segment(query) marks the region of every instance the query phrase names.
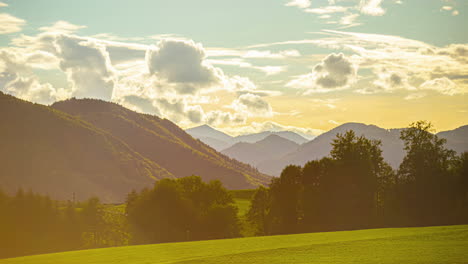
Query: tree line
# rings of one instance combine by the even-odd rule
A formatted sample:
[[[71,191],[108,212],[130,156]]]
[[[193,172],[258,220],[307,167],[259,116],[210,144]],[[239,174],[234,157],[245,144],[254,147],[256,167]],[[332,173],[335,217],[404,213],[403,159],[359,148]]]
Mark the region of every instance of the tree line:
[[[93,248],[127,245],[198,240],[239,237],[241,225],[238,216],[238,210],[230,192],[222,186],[220,181],[203,182],[197,175],[178,179],[164,179],[156,182],[153,188],[130,193],[124,205],[105,205],[100,203],[98,198],[93,198],[81,203],[55,201],[46,196],[20,190],[13,197],[0,192],[0,240],[0,258]]]
[[[112,210],[106,210],[105,206],[101,204],[97,198],[92,198],[84,202],[79,203],[54,201],[49,196],[36,194],[30,191],[26,192],[20,189],[15,195],[10,196],[0,191],[0,258],[73,250],[109,246],[123,245],[127,239],[122,227],[124,226],[123,215],[116,216]]]
[[[290,165],[283,170],[280,177],[273,179],[269,188],[259,187],[254,195],[247,217],[259,235],[285,234],[303,232],[346,230],[381,227],[419,226],[461,224],[468,224],[468,152],[457,156],[455,152],[444,147],[445,141],[432,133],[432,124],[420,120],[402,131],[400,136],[404,143],[406,154],[398,170],[394,170],[383,160],[380,140],[370,140],[351,131],[338,135],[332,144],[333,147],[328,157],[308,162],[303,167]]]
[[[310,161],[302,167],[290,165],[283,169],[280,177],[273,178],[269,187],[259,187],[252,196],[250,208],[245,216],[240,216],[231,192],[225,189],[219,181],[203,182],[199,176],[158,180],[152,188],[130,192],[124,205],[103,205],[96,197],[79,203],[55,201],[46,196],[20,190],[13,197],[0,192],[0,258],[100,247],[240,237],[247,230],[258,235],[290,234],[294,233],[359,229],[368,228],[462,224],[468,224],[468,152],[460,155],[444,147],[445,141],[433,134],[431,124],[423,121],[412,124],[400,133],[405,145],[406,156],[398,169],[394,171],[382,158],[381,142],[358,136],[352,131],[337,135],[329,156],[318,160]]]

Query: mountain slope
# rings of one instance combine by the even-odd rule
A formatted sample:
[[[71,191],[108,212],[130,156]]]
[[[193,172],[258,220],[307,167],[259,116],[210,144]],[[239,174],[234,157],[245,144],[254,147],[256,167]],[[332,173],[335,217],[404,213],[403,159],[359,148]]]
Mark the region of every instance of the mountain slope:
[[[300,145],[301,144],[306,143],[308,140],[300,135],[290,131],[265,131],[259,133],[243,135],[235,137],[234,140],[236,142],[241,142],[254,143],[264,139],[271,135],[276,135],[286,139]]]
[[[436,135],[447,140],[446,145],[447,148],[454,150],[459,154],[463,152],[468,151],[468,125],[465,125],[453,130],[449,131],[440,132]]]
[[[228,189],[242,189],[253,188],[260,184],[265,184],[269,183],[269,177],[260,173],[251,167],[223,155],[201,142],[195,139],[173,123],[165,119],[161,119],[155,116],[137,113],[116,104],[92,99],[73,99],[54,103],[51,107],[78,117],[107,132],[126,143],[131,148],[149,160],[154,161],[173,175],[177,177],[183,177],[193,175],[200,175],[205,181],[216,179],[221,181]]]
[[[289,164],[302,165],[311,160],[319,159],[328,155],[332,148],[331,144],[337,133],[343,133],[349,130],[353,130],[358,136],[362,135],[370,139],[381,140],[382,144],[383,158],[394,168],[398,168],[403,159],[406,154],[404,150],[404,143],[399,137],[402,129],[383,129],[373,125],[368,125],[357,123],[346,123],[331,130],[317,137],[311,141],[300,146],[297,151],[288,154],[278,159],[266,160],[257,164],[257,168],[261,171],[270,175],[278,176],[283,168]],[[454,130],[441,132],[436,135],[447,140],[446,147],[460,153],[468,150],[468,126],[463,126]]]
[[[203,125],[197,127],[191,128],[186,130],[187,133],[198,139],[217,150],[221,151],[230,147],[237,143],[243,142],[250,143],[254,143],[262,140],[266,138],[271,135],[276,135],[294,142],[300,145],[309,141],[309,140],[302,136],[294,132],[290,131],[265,131],[258,133],[249,134],[233,137],[215,129],[207,125]]]
[[[273,134],[269,136],[262,140],[255,143],[247,143],[243,142],[237,143],[231,147],[221,152],[230,157],[249,164],[256,166],[260,163],[266,160],[276,159],[281,157],[291,152],[296,150],[299,146],[297,143]]]
[[[349,130],[353,130],[358,136],[364,135],[366,138],[381,140],[382,144],[383,155],[386,161],[392,166],[397,167],[401,162],[404,156],[403,143],[399,138],[399,129],[388,130],[372,125],[368,125],[357,123],[346,123],[320,135],[311,141],[300,146],[297,151],[290,153],[279,159],[271,160],[263,162],[258,165],[258,169],[263,172],[275,176],[279,175],[284,167],[290,164],[299,165],[303,165],[311,160],[319,159],[328,155],[332,148],[331,143],[338,133],[343,133]]]
[[[220,151],[223,149],[230,147],[233,143],[233,137],[215,129],[207,125],[201,125],[203,126],[194,127],[186,130],[187,133],[193,137],[198,139],[210,146],[216,150]]]
[[[75,193],[77,199],[84,199],[96,194],[105,202],[123,201],[127,193],[133,189],[140,189],[151,185],[155,179],[166,177],[173,177],[173,175],[153,162],[136,153],[123,142],[110,134],[91,125],[77,118],[45,106],[34,104],[0,93],[0,111],[1,115],[0,128],[0,158],[2,166],[0,166],[0,188],[8,192],[14,192],[20,187],[26,190],[31,189],[37,192],[46,193],[57,199],[71,199]]]

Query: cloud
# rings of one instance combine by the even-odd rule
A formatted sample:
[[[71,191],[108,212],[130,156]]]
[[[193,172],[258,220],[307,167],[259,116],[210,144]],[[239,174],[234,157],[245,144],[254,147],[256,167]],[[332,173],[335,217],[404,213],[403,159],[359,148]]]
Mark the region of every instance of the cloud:
[[[417,100],[422,98],[426,96],[427,94],[423,92],[415,92],[417,93],[412,93],[404,97],[405,100]]]
[[[299,77],[288,82],[287,86],[295,88],[306,89],[306,93],[321,92],[329,92],[335,90],[345,89],[349,85],[356,79],[357,68],[346,56],[341,53],[337,54],[333,53],[323,59],[321,63],[317,64],[309,74],[299,76]]]
[[[368,15],[375,16],[381,16],[385,14],[385,10],[381,7],[383,0],[361,0],[359,8],[361,13]]]
[[[301,54],[296,50],[292,49],[290,50],[284,50],[277,53],[274,53],[268,50],[258,51],[260,50],[247,50],[243,55],[242,53],[241,57],[246,58],[258,58],[279,59],[284,59],[290,57],[299,57]]]
[[[247,126],[242,126],[232,127],[221,129],[229,134],[234,135],[240,135],[245,134],[258,133],[266,131],[278,132],[283,131],[291,131],[297,133],[306,138],[310,140],[316,136],[321,134],[325,131],[319,129],[307,128],[280,124],[276,122],[270,121],[263,122],[253,122]]]
[[[60,61],[60,69],[66,73],[69,81],[72,85],[72,96],[80,98],[96,98],[109,101],[111,100],[115,81],[114,71],[110,61],[109,55],[104,46],[89,40],[85,40],[81,38],[67,35],[58,35],[55,43],[56,49],[56,54]]]
[[[216,110],[207,113],[205,119],[205,123],[211,125],[215,126],[224,125],[230,125],[228,126],[244,124],[246,123],[246,116],[243,115],[238,113],[233,113]]]
[[[27,58],[19,56],[17,54],[3,50],[0,50],[0,90],[7,93],[28,101],[44,104],[49,104],[57,100],[65,99],[69,95],[67,91],[63,89],[56,89],[49,83],[41,83],[35,75],[31,68],[26,64]]]
[[[0,34],[8,34],[18,32],[22,30],[22,28],[26,22],[25,20],[16,17],[6,13],[0,13]]]
[[[36,78],[30,77],[24,77],[16,76],[16,78],[8,83],[4,86],[3,91],[25,100],[38,103],[45,104],[50,104],[58,100],[63,100],[69,96],[64,89],[60,89],[56,90],[51,84],[47,83],[40,83]],[[2,79],[1,74],[0,79]]]
[[[342,13],[348,11],[349,9],[348,7],[331,5],[329,6],[317,8],[310,8],[303,10],[308,13],[323,15],[326,14]]]
[[[66,34],[70,34],[75,32],[79,30],[80,29],[86,28],[86,26],[73,24],[66,21],[56,21],[52,26],[40,27],[39,30],[41,31],[45,31],[49,33]]]
[[[0,7],[7,7],[8,5],[8,4],[1,2],[0,3]]]
[[[238,112],[243,113],[250,117],[269,117],[273,116],[272,108],[268,102],[258,95],[247,93],[245,94],[241,94],[236,100],[234,100],[230,107]]]
[[[291,0],[284,5],[287,6],[293,6],[301,8],[307,8],[311,5],[311,1],[309,0]]]
[[[358,93],[367,94],[379,93],[384,92],[392,92],[398,89],[403,89],[413,91],[417,89],[408,83],[408,77],[405,72],[388,70],[387,68],[374,68],[374,74],[378,77],[371,83],[375,86],[357,90]]]
[[[128,95],[121,98],[121,103],[130,109],[131,109],[138,112],[155,115],[160,116],[161,116],[161,113],[159,109],[154,105],[152,100],[136,95]]]
[[[425,90],[433,90],[445,95],[448,95],[453,96],[453,95],[465,93],[463,89],[455,84],[454,82],[449,79],[445,77],[441,77],[443,78],[439,78],[431,80],[426,81],[420,85],[420,89]]]
[[[362,24],[358,23],[355,22],[359,16],[359,14],[351,14],[344,16],[339,20],[339,24],[346,26],[342,28],[349,28],[349,27],[361,25]]]
[[[220,72],[214,68],[205,61],[206,56],[201,44],[196,44],[192,41],[172,40],[161,40],[157,47],[148,50],[146,58],[150,75],[151,74],[156,74],[169,82],[176,83],[186,83],[200,85],[209,85],[218,83],[220,80]]]

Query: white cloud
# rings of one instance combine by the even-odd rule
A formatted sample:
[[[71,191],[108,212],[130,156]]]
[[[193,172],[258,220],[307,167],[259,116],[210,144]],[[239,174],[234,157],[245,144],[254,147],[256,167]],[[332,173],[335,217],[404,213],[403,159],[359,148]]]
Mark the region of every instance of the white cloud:
[[[357,90],[357,92],[365,94],[369,94],[383,92],[393,92],[394,90],[401,89],[412,91],[416,90],[416,88],[412,86],[408,83],[408,77],[405,72],[401,71],[395,71],[389,70],[385,68],[380,67],[375,69],[374,68],[374,73],[377,77],[373,83],[374,87]]]
[[[223,65],[236,66],[242,68],[248,68],[264,72],[267,75],[272,75],[280,73],[285,71],[287,67],[285,66],[275,66],[271,65],[263,66],[256,66],[242,59],[237,58],[234,58],[230,59],[224,59],[220,60],[212,59],[207,60],[210,64],[217,65]]]
[[[441,77],[443,78],[438,78],[431,80],[426,81],[422,84],[420,85],[420,89],[425,90],[433,90],[445,95],[448,95],[453,96],[453,95],[465,93],[465,91],[451,80],[445,77]]]
[[[16,17],[6,13],[0,13],[0,34],[8,34],[18,32],[22,30],[22,28],[26,22],[25,20]]]
[[[308,13],[323,15],[325,14],[342,13],[348,11],[349,9],[348,7],[340,6],[329,5],[329,6],[322,7],[318,8],[310,8],[303,10]]]
[[[223,111],[215,110],[207,113],[205,119],[205,123],[211,125],[215,126],[224,125],[230,125],[228,126],[245,124],[246,122],[246,116],[238,113],[225,112]]]
[[[72,85],[72,95],[79,98],[96,98],[109,101],[112,97],[115,80],[114,70],[110,62],[109,55],[104,46],[95,42],[77,37],[65,35],[58,35],[55,41],[56,51],[56,55],[60,61],[60,69],[66,73],[69,81]]]
[[[49,104],[57,100],[66,99],[70,92],[63,89],[57,89],[48,83],[41,83],[28,64],[28,57],[22,56],[6,50],[0,50],[0,90],[18,97],[22,99],[38,103]]]
[[[381,16],[385,14],[385,10],[381,7],[383,0],[361,0],[360,3],[360,9],[361,13],[368,15],[375,16]]]
[[[312,73],[300,76],[288,82],[287,86],[306,90],[306,93],[311,93],[318,92],[316,93],[330,92],[336,90],[346,89],[350,84],[354,82],[357,76],[357,68],[346,56],[341,53],[337,54],[333,53],[323,59],[321,63],[317,64],[312,71]]]
[[[56,21],[52,26],[40,27],[39,30],[48,32],[49,33],[66,34],[70,34],[75,32],[79,30],[80,29],[86,28],[86,26],[73,24],[66,21]]]
[[[281,51],[277,53],[274,53],[268,50],[261,51],[257,50],[249,50],[242,54],[241,57],[246,58],[259,58],[278,59],[282,59],[290,57],[299,57],[301,54],[296,50],[287,50]]]
[[[235,127],[235,126],[227,128],[221,129],[225,132],[232,135],[240,135],[245,134],[258,133],[266,131],[278,132],[283,131],[290,131],[295,132],[303,136],[308,139],[312,139],[316,136],[321,134],[325,131],[319,129],[307,128],[280,124],[272,121],[267,121],[263,122],[253,122],[247,126],[239,126]]]
[[[269,103],[261,97],[257,95],[249,93],[245,93],[247,94],[242,94],[232,103],[230,107],[238,112],[242,113],[250,117],[269,117],[273,116],[273,112],[271,107]]]
[[[424,92],[418,92],[414,93],[411,93],[403,98],[406,100],[417,100],[422,98],[426,96],[427,94]]]
[[[359,14],[350,14],[345,16],[344,16],[339,20],[339,24],[344,25],[346,29],[352,26],[357,26],[362,24],[355,22],[359,16]]]
[[[287,6],[293,6],[301,8],[307,8],[311,5],[311,1],[309,0],[291,0],[284,5]]]
[[[150,74],[156,74],[160,77],[165,79],[169,82],[174,83],[182,83],[198,85],[209,85],[218,83],[221,79],[220,72],[205,61],[206,56],[202,46],[191,41],[172,40],[171,39],[160,41],[157,47],[151,48],[147,53],[146,59]]]
[[[63,89],[55,89],[51,84],[47,83],[40,83],[36,78],[32,77],[23,77],[17,76],[15,79],[9,82],[4,86],[3,91],[25,100],[38,103],[45,104],[50,104],[58,100],[62,100],[69,97],[69,94]],[[0,77],[1,80],[1,74]]]
[[[5,7],[9,5],[3,2],[0,2],[0,7]]]

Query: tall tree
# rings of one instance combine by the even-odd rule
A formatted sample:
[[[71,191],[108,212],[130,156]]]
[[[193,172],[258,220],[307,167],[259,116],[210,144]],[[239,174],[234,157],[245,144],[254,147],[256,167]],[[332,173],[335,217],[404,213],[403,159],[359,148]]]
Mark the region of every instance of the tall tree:
[[[299,232],[299,222],[301,217],[300,198],[302,190],[301,178],[302,172],[302,167],[290,165],[283,170],[279,178],[274,178],[271,183],[270,187],[271,203],[271,208],[270,215],[272,223],[271,230],[274,233],[280,234],[289,233],[294,233]]]
[[[402,213],[408,217],[409,224],[417,225],[422,224],[440,224],[445,223],[446,215],[452,211],[449,207],[453,206],[453,194],[450,189],[452,185],[453,179],[450,170],[454,162],[455,152],[444,147],[446,140],[437,137],[434,133],[432,124],[425,121],[420,121],[410,124],[409,128],[402,130],[400,138],[404,141],[406,154],[399,168],[398,172],[400,187]]]

